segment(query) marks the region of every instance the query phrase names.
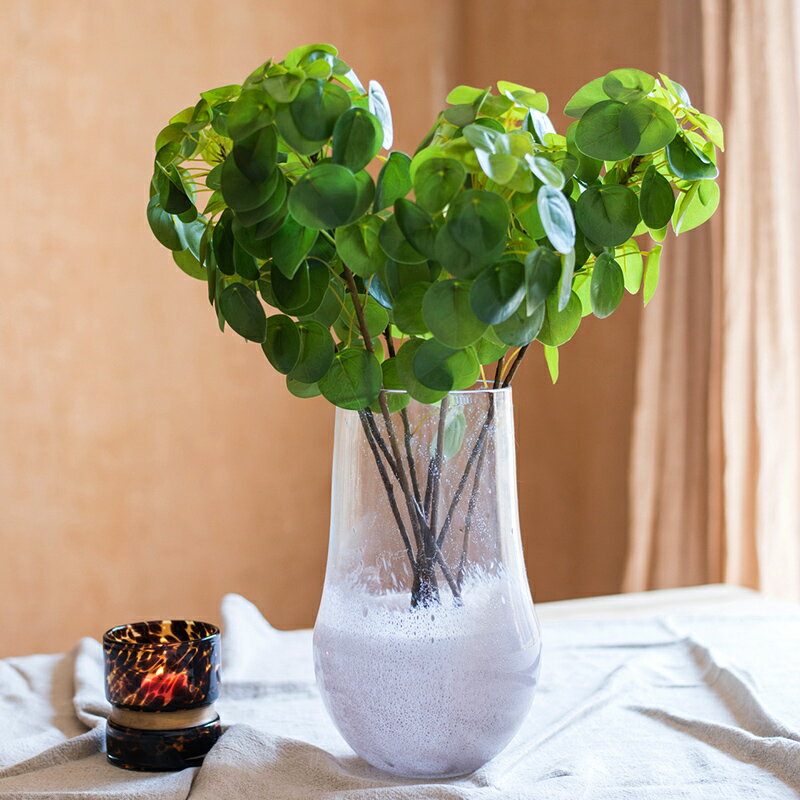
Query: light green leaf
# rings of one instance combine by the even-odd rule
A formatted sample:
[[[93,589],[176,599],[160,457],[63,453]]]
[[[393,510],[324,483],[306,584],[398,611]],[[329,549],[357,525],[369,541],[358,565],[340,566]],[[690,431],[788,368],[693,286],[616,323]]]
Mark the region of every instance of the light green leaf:
[[[608,317],[620,303],[624,293],[624,276],[621,268],[611,255],[604,252],[598,256],[593,269],[590,293],[593,313],[599,318]]]
[[[328,401],[341,408],[352,410],[359,410],[365,408],[377,400],[382,384],[382,372],[380,363],[374,355],[361,348],[345,348],[337,353],[329,370],[318,382],[321,393]]]
[[[655,293],[659,281],[660,265],[660,258],[662,250],[662,245],[656,245],[647,257],[644,277],[643,298],[644,305],[647,306]]]
[[[470,303],[471,282],[448,279],[434,283],[427,291],[423,299],[422,309],[425,322],[428,328],[441,343],[452,348],[464,348],[476,342],[486,331],[487,325],[475,316]]]
[[[543,349],[546,362],[553,385],[557,382],[559,375],[559,352],[557,347],[544,346]]]

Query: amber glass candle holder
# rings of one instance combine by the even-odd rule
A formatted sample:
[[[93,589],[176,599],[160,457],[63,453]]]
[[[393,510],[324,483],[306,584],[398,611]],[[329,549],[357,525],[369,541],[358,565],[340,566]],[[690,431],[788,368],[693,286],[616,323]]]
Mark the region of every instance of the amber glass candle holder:
[[[213,706],[219,694],[220,633],[217,627],[208,623],[185,620],[166,620],[133,623],[112,628],[103,637],[106,695],[113,707],[107,725],[107,757],[112,764],[128,769],[147,771],[171,771],[199,765],[221,734],[220,719]]]

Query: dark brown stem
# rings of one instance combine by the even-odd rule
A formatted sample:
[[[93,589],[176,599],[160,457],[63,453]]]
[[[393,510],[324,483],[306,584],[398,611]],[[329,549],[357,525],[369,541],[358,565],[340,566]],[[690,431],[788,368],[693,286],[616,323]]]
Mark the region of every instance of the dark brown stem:
[[[495,407],[494,396],[489,394],[489,408],[484,422],[471,452],[455,493],[449,507],[448,512],[436,542],[437,547],[441,548],[443,542],[450,528],[454,514],[462,495],[473,466],[483,450],[488,433],[494,419]]]
[[[416,504],[419,508],[421,501],[421,497],[413,454],[412,447],[412,434],[410,422],[406,408],[402,408],[400,413],[404,431],[404,440],[409,471]],[[386,343],[389,357],[395,357],[395,349],[389,325],[384,332],[384,336]]]
[[[528,349],[529,345],[525,345],[520,349],[511,365],[501,387],[505,388],[510,385],[517,370]]]
[[[387,463],[395,478],[399,480],[398,475],[398,468],[378,428],[371,410],[366,408],[364,411],[373,436],[385,458]]]
[[[620,182],[620,185],[625,185],[632,178],[640,164],[642,160],[642,155],[635,155],[632,159],[627,171]]]
[[[479,492],[481,475],[486,454],[488,448],[482,447],[476,467],[474,479],[471,490],[465,522],[461,556],[460,556],[456,579],[457,584],[460,590],[464,579],[471,526],[477,504]]]
[[[376,463],[378,471],[386,492],[389,503],[409,559],[413,574],[416,581],[418,571],[412,547],[409,539],[394,495],[394,491],[381,459],[364,411],[360,411],[359,415],[365,435]]]
[[[391,450],[397,469],[397,476],[406,504],[409,517],[417,546],[417,579],[412,590],[412,605],[421,604],[425,606],[438,599],[438,590],[433,563],[429,559],[423,541],[423,532],[424,520],[420,519],[415,508],[414,500],[403,465],[393,423],[389,411],[385,393],[380,391],[378,398]],[[351,296],[365,347],[367,351],[374,354],[372,339],[366,324],[363,310],[352,271],[347,266],[343,265],[344,278]]]
[[[501,356],[497,362],[493,384],[493,389],[498,389],[501,385],[502,370],[504,364],[505,356]]]

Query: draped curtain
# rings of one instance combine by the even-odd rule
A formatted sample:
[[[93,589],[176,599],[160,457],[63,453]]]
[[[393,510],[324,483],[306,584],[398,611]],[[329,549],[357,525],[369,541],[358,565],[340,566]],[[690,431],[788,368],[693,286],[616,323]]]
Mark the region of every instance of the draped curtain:
[[[722,157],[722,203],[713,224],[672,241],[659,294],[643,319],[630,476],[630,541],[624,588],[630,591],[717,581],[745,584],[778,596],[800,600],[800,268],[792,254],[800,213],[800,160],[795,139],[800,128],[800,5],[794,0],[681,0],[664,4],[665,71],[692,87],[693,102],[721,119],[726,129],[726,150]]]

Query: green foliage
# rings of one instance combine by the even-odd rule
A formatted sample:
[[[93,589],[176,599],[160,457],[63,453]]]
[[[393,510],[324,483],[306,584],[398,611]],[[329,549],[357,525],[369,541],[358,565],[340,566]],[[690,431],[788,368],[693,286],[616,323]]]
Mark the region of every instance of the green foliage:
[[[259,343],[271,365],[286,377],[288,391],[300,397],[322,396],[345,409],[377,408],[380,389],[407,391],[388,398],[391,409],[403,407],[408,395],[428,404],[438,402],[447,392],[473,386],[485,366],[503,359],[507,371],[516,349],[540,341],[552,380],[559,376],[559,348],[575,334],[584,316],[606,317],[616,309],[626,290],[650,302],[659,279],[661,246],[669,225],[677,235],[706,222],[719,204],[717,152],[725,143],[719,122],[695,108],[680,83],[631,68],[618,69],[579,88],[564,110],[575,121],[562,137],[551,124],[546,95],[518,83],[498,80],[497,89],[456,86],[413,157],[397,151],[381,154],[393,141],[393,124],[387,95],[376,81],[364,86],[332,45],[314,44],[293,49],[282,62],[266,61],[241,83],[202,92],[198,102],[173,117],[157,135],[147,217],[152,232],[184,273],[206,283],[216,319],[247,340]],[[458,451],[463,419],[454,413],[445,437]]]

